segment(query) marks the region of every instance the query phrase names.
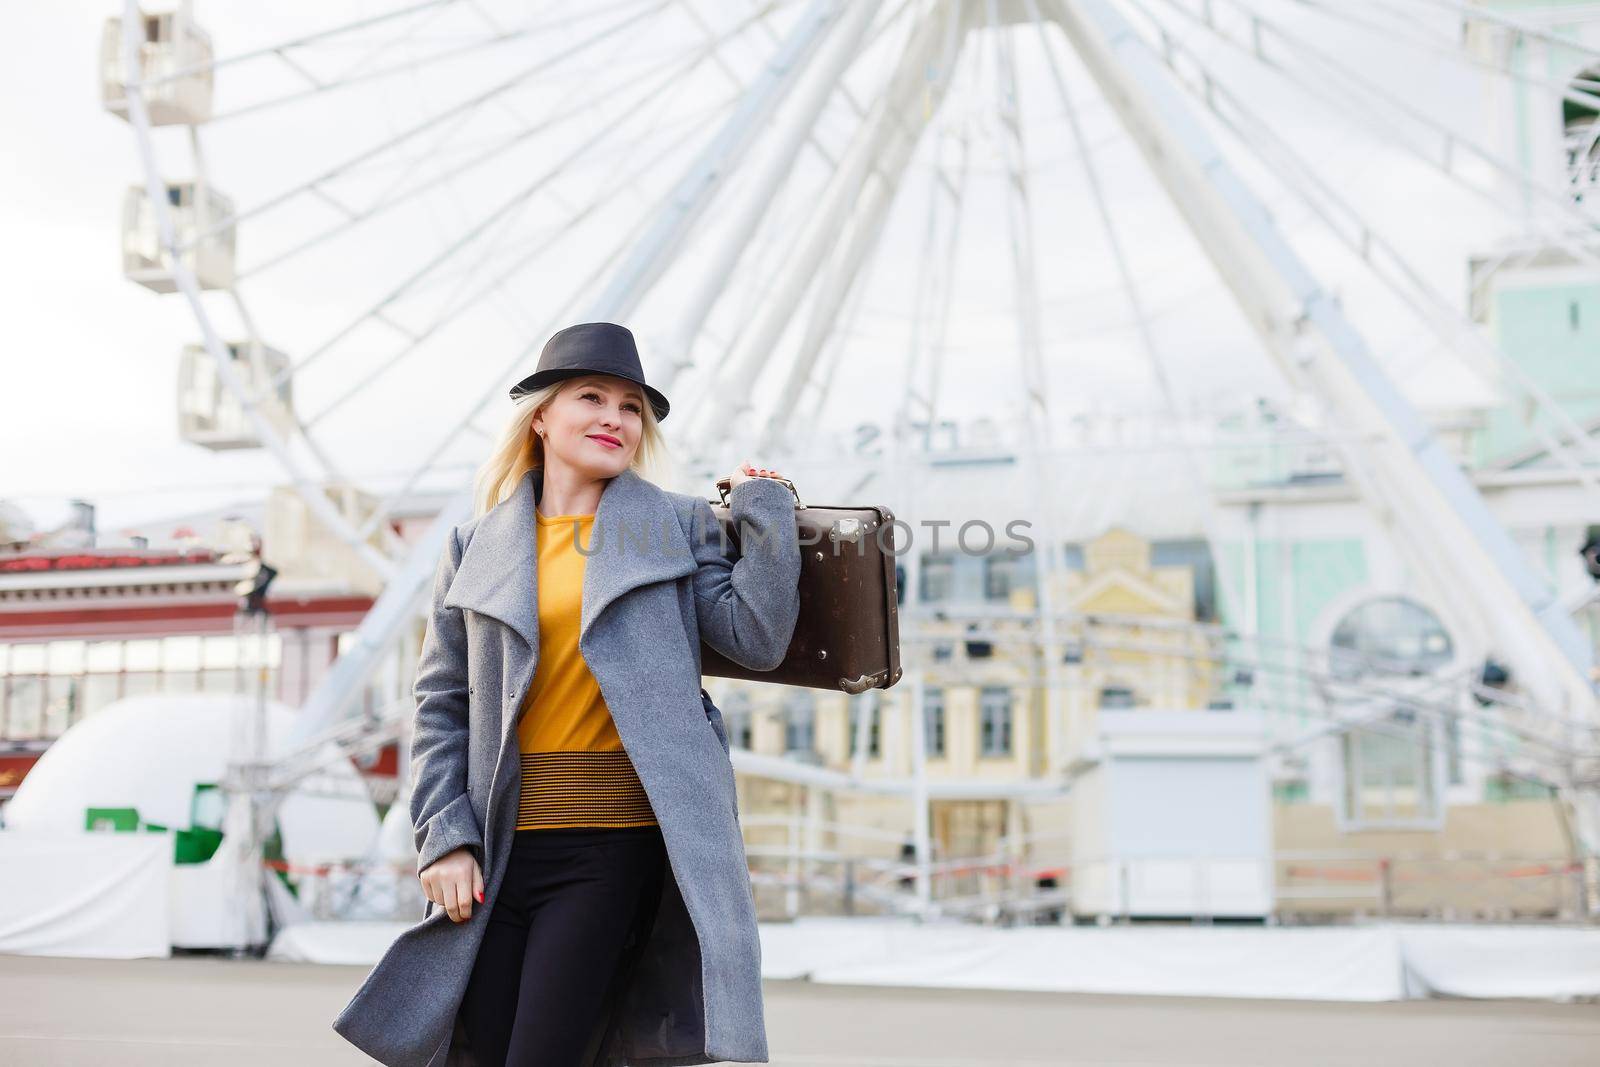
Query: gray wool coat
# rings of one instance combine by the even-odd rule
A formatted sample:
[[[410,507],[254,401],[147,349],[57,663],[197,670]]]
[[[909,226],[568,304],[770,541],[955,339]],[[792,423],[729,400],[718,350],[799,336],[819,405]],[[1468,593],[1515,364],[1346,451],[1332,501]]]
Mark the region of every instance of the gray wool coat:
[[[651,935],[605,1041],[605,1067],[695,1065],[722,1061],[767,1062],[758,932],[725,729],[701,687],[700,639],[751,670],[771,670],[783,660],[798,616],[800,559],[793,493],[777,480],[756,477],[735,486],[728,501],[743,551],[724,537],[707,500],[664,490],[629,468],[606,483],[598,504],[582,587],[579,650],[596,679],[661,828],[670,864]],[[543,472],[529,471],[509,497],[478,518],[457,525],[435,572],[429,620],[416,674],[411,806],[419,870],[461,845],[473,850],[484,874],[486,903],[460,924],[429,902],[422,920],[398,935],[333,1024],[338,1034],[389,1067],[479,1067],[466,1044],[457,1012],[507,867],[520,797],[518,710],[536,671],[539,651],[535,506]]]

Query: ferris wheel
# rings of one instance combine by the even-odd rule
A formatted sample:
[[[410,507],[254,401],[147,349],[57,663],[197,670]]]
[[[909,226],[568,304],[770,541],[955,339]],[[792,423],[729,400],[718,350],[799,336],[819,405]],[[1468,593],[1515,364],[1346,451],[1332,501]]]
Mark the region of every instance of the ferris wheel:
[[[1181,353],[1196,344],[1193,315],[1218,312],[1254,348],[1241,373],[1277,379],[1355,435],[1334,444],[1364,499],[1457,614],[1484,632],[1559,725],[1596,717],[1588,650],[1572,623],[1394,383],[1429,357],[1456,359],[1546,416],[1535,425],[1552,454],[1586,471],[1600,449],[1481,329],[1481,305],[1497,273],[1540,262],[1600,263],[1600,51],[1559,30],[1472,0],[767,0],[715,5],[676,0],[532,4],[502,0],[352,2],[268,15],[218,7],[208,23],[189,1],[158,13],[127,0],[102,42],[104,106],[130,121],[141,171],[125,198],[122,262],[130,281],[182,298],[199,338],[180,355],[179,428],[196,446],[269,452],[317,519],[387,583],[357,642],[308,706],[307,729],[326,728],[418,603],[445,535],[467,506],[461,495],[418,545],[401,543],[385,519],[396,501],[419,485],[456,485],[544,338],[568,322],[618,318],[637,323],[655,381],[676,398],[668,435],[695,470],[716,470],[748,446],[778,461],[828,448],[830,404],[845,396],[880,398],[894,455],[918,449],[945,412],[1002,413],[1040,471],[1057,441],[1074,382],[1140,388],[1176,422],[1188,410]],[[1379,145],[1487,220],[1465,309],[1435,286],[1364,155]],[[1486,87],[1515,86],[1561,103],[1539,163],[1514,162],[1507,128],[1464,128],[1449,103],[1387,74],[1411,63]],[[1092,371],[1079,357],[1111,339],[1122,357]],[[1513,49],[1530,43],[1547,61],[1535,71]]]

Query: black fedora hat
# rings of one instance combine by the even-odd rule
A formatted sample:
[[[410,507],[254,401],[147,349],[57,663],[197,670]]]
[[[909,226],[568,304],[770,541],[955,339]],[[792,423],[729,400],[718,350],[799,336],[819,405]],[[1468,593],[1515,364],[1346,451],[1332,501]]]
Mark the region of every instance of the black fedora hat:
[[[559,380],[589,374],[614,375],[634,382],[646,392],[658,423],[667,416],[670,406],[666,396],[646,382],[633,334],[625,327],[611,322],[592,322],[573,325],[556,332],[544,345],[536,370],[510,389],[510,396],[514,400]]]

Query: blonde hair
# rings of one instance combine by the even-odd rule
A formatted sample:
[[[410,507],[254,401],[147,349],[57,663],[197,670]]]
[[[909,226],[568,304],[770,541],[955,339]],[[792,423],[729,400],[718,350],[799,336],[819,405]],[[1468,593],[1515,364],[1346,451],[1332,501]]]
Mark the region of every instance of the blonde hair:
[[[479,467],[474,477],[473,500],[473,517],[478,518],[511,495],[528,470],[544,468],[544,440],[531,431],[531,422],[564,388],[582,379],[580,375],[553,383],[514,401],[514,410],[503,426],[487,458]],[[641,437],[630,465],[631,469],[650,480],[659,482],[669,461],[665,440],[651,405],[647,401],[643,404]]]

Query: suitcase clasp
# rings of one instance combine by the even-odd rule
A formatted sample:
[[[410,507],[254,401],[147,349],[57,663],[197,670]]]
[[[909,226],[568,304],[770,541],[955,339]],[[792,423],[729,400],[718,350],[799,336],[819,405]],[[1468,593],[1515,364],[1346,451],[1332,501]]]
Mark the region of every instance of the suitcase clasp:
[[[719,493],[719,501],[715,502],[727,507],[731,489],[731,478],[726,476],[717,480],[716,487]],[[788,487],[795,498],[795,506],[797,510],[803,510],[805,506],[799,497],[797,489],[792,480],[785,478],[769,478],[768,480],[778,481]]]
[[[863,523],[858,519],[850,517],[846,517],[836,520],[831,526],[829,532],[829,539],[835,543],[846,542],[854,544],[859,542],[865,528]]]

